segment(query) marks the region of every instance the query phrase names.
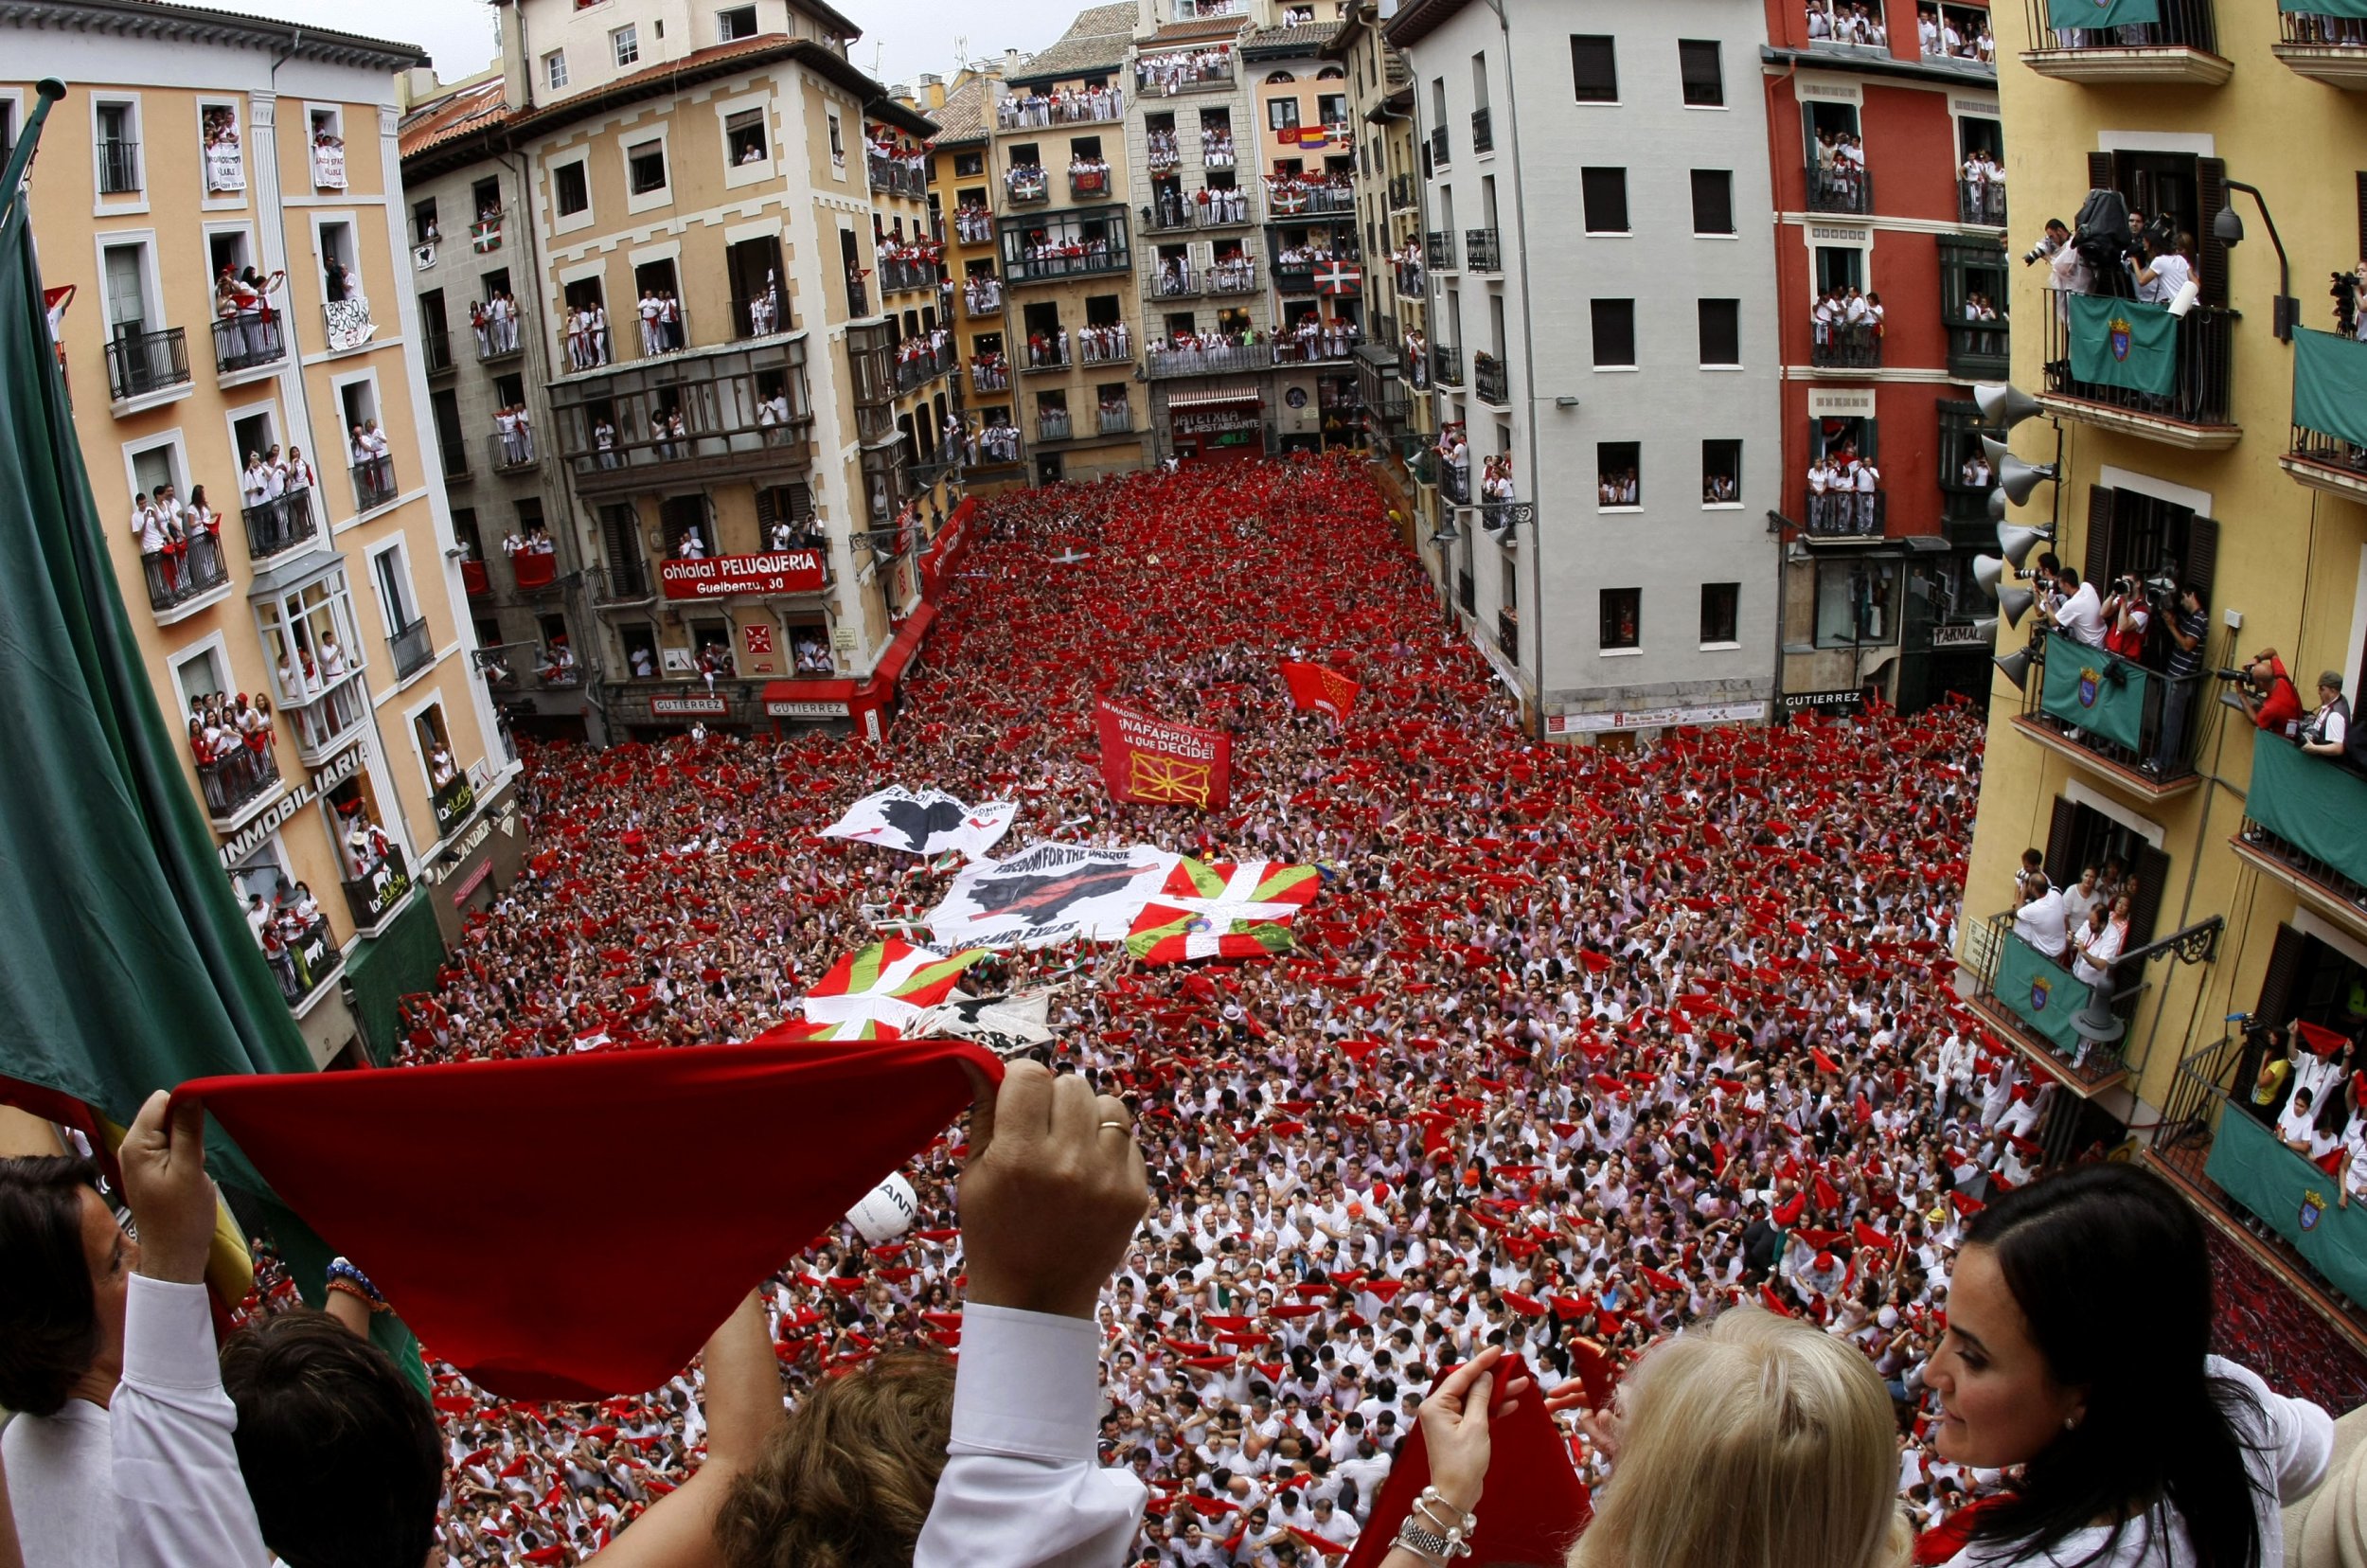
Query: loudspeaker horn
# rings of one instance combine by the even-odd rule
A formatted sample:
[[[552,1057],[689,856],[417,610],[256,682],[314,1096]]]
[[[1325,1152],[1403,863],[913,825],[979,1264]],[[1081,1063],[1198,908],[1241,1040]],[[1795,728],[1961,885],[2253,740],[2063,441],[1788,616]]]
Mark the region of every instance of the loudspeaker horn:
[[[2006,441],[1993,437],[1984,436],[1981,440],[1988,463],[1993,472],[2002,467],[2011,454]]]
[[[2040,482],[2053,481],[2057,477],[2057,470],[2052,465],[2031,465],[2009,454],[1995,467],[1998,487],[2012,504],[2024,504]]]
[[[1442,546],[1458,542],[1463,538],[1450,518],[1442,522],[1428,543],[1435,546]]]
[[[2002,522],[1998,526],[1997,535],[2001,551],[2006,561],[2019,571],[2023,568],[2033,549],[2040,543],[2052,542],[2055,532],[2050,528],[2032,528]]]
[[[2035,604],[2036,596],[2031,590],[2006,586],[1998,592],[1997,598],[2001,613],[2008,628],[2018,628],[2020,620]]]
[[[2041,407],[2033,397],[2009,383],[1981,383],[1975,390],[1975,400],[1984,422],[1999,428],[2010,430],[2024,420],[2042,413]]]
[[[2018,690],[2027,689],[2025,684],[2031,662],[2030,653],[2026,648],[2010,654],[1993,658],[1993,664]]]
[[[1999,622],[1998,617],[1992,616],[1980,619],[1972,623],[1974,632],[1985,640],[1993,641]]]
[[[2002,489],[1992,489],[1987,497],[1987,510],[1992,521],[2002,524],[2005,521],[2009,504],[2008,498]]]
[[[1971,563],[1974,579],[1984,593],[1994,597],[1998,595],[2006,561],[2000,557],[1984,554],[1976,557]]]

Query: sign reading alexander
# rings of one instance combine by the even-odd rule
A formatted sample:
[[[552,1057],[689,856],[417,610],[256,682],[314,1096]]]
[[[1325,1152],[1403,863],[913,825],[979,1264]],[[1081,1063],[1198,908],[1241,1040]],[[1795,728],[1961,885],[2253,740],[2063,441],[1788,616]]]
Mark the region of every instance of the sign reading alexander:
[[[667,561],[660,565],[660,579],[667,598],[695,598],[747,594],[819,593],[828,583],[825,559],[819,550],[800,549],[758,554]]]

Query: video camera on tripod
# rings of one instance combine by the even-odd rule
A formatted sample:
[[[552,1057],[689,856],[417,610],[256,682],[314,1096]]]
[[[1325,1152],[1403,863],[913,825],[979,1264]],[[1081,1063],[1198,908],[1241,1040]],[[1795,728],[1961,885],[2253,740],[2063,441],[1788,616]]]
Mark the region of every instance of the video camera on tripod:
[[[2165,248],[2176,241],[2176,227],[2166,215],[2158,215],[2141,230],[2131,230],[2126,200],[2116,189],[2091,188],[2078,214],[2072,246],[2091,270],[2100,292],[2133,294],[2126,263],[2132,258],[2141,258],[2146,247]]]

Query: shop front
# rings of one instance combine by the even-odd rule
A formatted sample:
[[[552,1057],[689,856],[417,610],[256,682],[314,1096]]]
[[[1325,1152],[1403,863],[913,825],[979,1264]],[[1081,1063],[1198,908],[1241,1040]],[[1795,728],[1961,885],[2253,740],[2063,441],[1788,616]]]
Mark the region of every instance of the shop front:
[[[1170,394],[1166,402],[1168,448],[1181,463],[1233,460],[1266,455],[1262,393],[1252,383],[1194,388]]]

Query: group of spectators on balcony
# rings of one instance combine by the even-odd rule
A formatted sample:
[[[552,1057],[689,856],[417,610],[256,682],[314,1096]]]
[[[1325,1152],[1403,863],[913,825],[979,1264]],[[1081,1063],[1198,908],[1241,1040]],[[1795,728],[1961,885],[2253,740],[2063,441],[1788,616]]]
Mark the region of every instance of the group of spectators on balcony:
[[[1351,239],[1335,245],[1310,240],[1295,244],[1283,244],[1274,254],[1273,259],[1276,267],[1310,268],[1335,260],[1352,262],[1358,259],[1360,254]]]
[[[689,435],[685,418],[678,405],[652,410],[649,419],[649,437],[657,460],[673,461],[695,455],[689,444]]]
[[[1205,287],[1215,293],[1235,294],[1251,292],[1255,286],[1255,259],[1236,242],[1228,241],[1234,248],[1214,254],[1204,275]]]
[[[976,432],[975,442],[976,454],[971,461],[983,460],[989,463],[1007,464],[1020,462],[1021,431],[1005,411],[997,411],[996,417],[988,420]]]
[[[190,705],[187,730],[191,754],[199,771],[209,811],[224,816],[277,778],[271,703],[258,692],[255,695],[212,693],[197,697]]]
[[[596,297],[580,305],[571,305],[565,312],[562,328],[567,365],[571,371],[581,371],[603,366],[611,363],[613,354],[604,303]]]
[[[1854,209],[1862,205],[1868,162],[1861,138],[1856,132],[1821,128],[1817,131],[1814,156],[1815,194],[1822,204]]]
[[[1738,478],[1733,472],[1712,471],[1703,474],[1702,498],[1704,505],[1724,505],[1739,503]]]
[[[1285,216],[1305,211],[1318,205],[1319,197],[1339,203],[1333,210],[1349,210],[1353,204],[1353,184],[1351,175],[1344,171],[1312,176],[1297,172],[1278,171],[1264,177],[1270,214]]]
[[[2084,580],[2077,569],[2064,566],[2051,551],[2038,557],[2031,574],[2040,624],[2079,644],[2167,677],[2156,739],[2142,768],[2156,775],[2174,771],[2181,757],[2187,723],[2202,670],[2208,619],[2203,590],[2191,581],[2175,585],[2158,604],[2156,589],[2136,574],[2125,574],[2103,585]],[[2276,683],[2284,685],[2276,716],[2260,726],[2282,725],[2287,704],[2297,722],[2300,704],[2271,650],[2260,661],[2260,693],[2277,697]]]
[[[1450,489],[1460,497],[1468,498],[1468,445],[1465,423],[1461,421],[1450,421],[1441,426],[1433,447],[1450,478]]]
[[[1418,328],[1409,327],[1403,336],[1404,371],[1411,386],[1415,391],[1427,389],[1430,383],[1430,351],[1426,336]]]
[[[1813,534],[1872,536],[1879,531],[1878,498],[1882,475],[1872,458],[1860,455],[1854,441],[1846,440],[1814,454],[1807,473],[1808,530]]]
[[[171,483],[163,483],[146,494],[134,490],[131,531],[137,543],[151,606],[163,607],[223,579],[219,517],[206,502],[204,485],[193,486],[187,505],[180,501]]]
[[[1973,31],[1967,33],[1959,24],[1964,14],[1950,15],[1935,5],[1918,8],[1918,32],[1921,55],[1928,59],[1949,59],[1995,64],[1996,48],[1985,8],[1979,11]]]
[[[285,348],[279,320],[270,297],[285,284],[285,272],[276,271],[265,276],[251,265],[236,273],[228,265],[220,268],[215,286],[218,350],[223,355],[222,369],[229,370],[276,359]]]
[[[284,455],[276,442],[261,452],[248,451],[240,484],[242,509],[257,510],[287,497],[290,510],[310,507],[310,493],[315,483],[314,472],[298,448],[291,445]]]
[[[2350,1033],[2295,1017],[2280,1025],[2254,1023],[2247,1050],[2247,1065],[2256,1053],[2259,1063],[2243,1100],[2255,1117],[2272,1128],[2279,1143],[2337,1179],[2337,1207],[2347,1208],[2354,1199],[2367,1201],[2367,1050],[2355,1027]]]
[[[276,896],[268,903],[262,894],[250,894],[246,921],[287,1001],[292,1005],[306,996],[319,981],[303,954],[318,941],[331,953],[338,950],[328,938],[328,918],[303,881],[291,883],[282,877]]]
[[[1049,193],[1048,178],[1041,165],[1034,163],[1015,164],[1009,169],[1006,176],[1006,187],[1013,201],[1037,201],[1044,199]]]
[[[1111,188],[1112,166],[1107,158],[1099,155],[1087,156],[1079,152],[1073,154],[1068,169],[1068,176],[1072,188],[1080,192],[1107,195]]]
[[[1205,168],[1226,169],[1237,166],[1237,158],[1230,123],[1203,123],[1201,131],[1201,161]]]
[[[1026,364],[1031,370],[1061,366],[1070,364],[1069,339],[1068,329],[1057,326],[1049,330],[1031,330],[1025,341]]]
[[[1881,6],[1859,0],[1844,5],[1836,0],[1807,0],[1806,10],[1807,36],[1811,43],[1821,42],[1887,47],[1888,40]]]
[[[1302,361],[1344,358],[1361,339],[1361,330],[1355,322],[1343,317],[1323,318],[1311,313],[1300,317],[1277,341],[1277,358]]]
[[[389,439],[373,417],[352,425],[349,431],[349,451],[351,464],[361,490],[361,504],[364,510],[391,499],[397,491]]]
[[[673,291],[653,286],[642,290],[637,307],[640,323],[642,353],[646,357],[679,351],[687,346],[682,308]]]
[[[925,235],[917,234],[908,238],[892,231],[877,239],[878,254],[882,262],[896,262],[933,273],[945,252],[942,243]]]
[[[1959,170],[1962,187],[1961,217],[1964,222],[1998,224],[2005,223],[2007,212],[2005,169],[1985,147],[1975,147],[1967,156]]]
[[[973,390],[986,391],[1007,389],[1009,383],[1009,367],[1006,357],[1001,352],[986,349],[977,349],[970,356],[970,379]]]
[[[512,353],[519,349],[519,307],[507,290],[493,290],[484,301],[471,301],[470,317],[480,358]]]
[[[868,158],[884,162],[899,171],[915,190],[925,190],[927,151],[924,148],[887,127],[867,123],[864,132],[865,151]]]
[[[1113,120],[1124,113],[1123,92],[1114,85],[1060,87],[1051,91],[1004,97],[997,103],[998,130]]]
[[[203,112],[202,139],[206,188],[210,192],[235,191],[245,188],[242,148],[236,108],[226,104],[206,106]]]
[[[556,555],[556,545],[544,523],[535,522],[528,525],[523,534],[514,531],[504,538],[503,552],[514,563],[520,557],[550,557]]]
[[[533,431],[526,403],[522,402],[497,407],[494,416],[495,432],[502,455],[502,467],[514,468],[533,461],[536,454]]]
[[[953,216],[954,227],[958,239],[965,243],[991,243],[994,227],[991,209],[983,204],[966,203],[956,206]]]
[[[1138,90],[1154,89],[1166,94],[1196,84],[1224,80],[1232,70],[1232,55],[1229,47],[1197,50],[1178,50],[1138,57],[1135,67]]]
[[[1409,236],[1404,245],[1393,254],[1391,258],[1395,266],[1397,286],[1398,294],[1417,295],[1423,293],[1427,281],[1426,260],[1422,237],[1418,234]]]
[[[303,705],[353,672],[346,654],[336,639],[333,628],[325,625],[311,630],[311,636],[301,625],[284,639],[275,671],[282,703]]]
[[[1837,284],[1826,289],[1811,302],[1812,343],[1824,358],[1837,350],[1844,355],[1854,351],[1872,363],[1884,332],[1885,310],[1878,293],[1866,294],[1854,284]]]
[[[1158,227],[1174,228],[1193,223],[1203,226],[1249,222],[1248,192],[1237,187],[1207,184],[1187,195],[1178,183],[1162,186],[1155,194],[1155,211]]]
[[[1003,301],[1003,292],[999,277],[990,272],[970,275],[964,282],[963,290],[966,306],[971,315],[986,315],[1000,311]]]
[[[1171,128],[1152,128],[1146,131],[1146,163],[1149,170],[1156,172],[1173,169],[1181,164],[1180,144],[1177,133]]]
[[[2026,849],[2016,881],[2017,904],[2013,920],[2014,935],[2036,951],[2071,970],[2078,983],[2111,995],[2113,968],[2127,949],[2133,904],[2138,892],[2137,879],[2113,860],[2085,867],[2077,883],[2069,889],[2056,887],[2045,871],[2042,851]],[[2091,1048],[2085,1038],[2072,1058],[2074,1068],[2085,1068]]]
[[[1486,457],[1483,462],[1479,499],[1484,506],[1509,503],[1516,499],[1516,487],[1513,471],[1513,454],[1508,450]]]
[[[934,326],[925,331],[903,338],[898,343],[896,351],[900,382],[909,382],[917,374],[920,380],[952,366],[951,332],[943,326]]]
[[[765,285],[746,301],[747,331],[751,337],[768,336],[784,329],[782,303],[776,270],[768,268]]]
[[[1172,364],[1180,360],[1186,368],[1202,355],[1225,360],[1228,350],[1269,344],[1272,339],[1253,327],[1220,328],[1180,330],[1170,333],[1164,342],[1151,347],[1148,357],[1155,363]]]
[[[2004,327],[2009,318],[1985,292],[1969,291],[1961,306],[1963,322],[1976,330],[1968,334],[1972,352],[2001,356],[2006,352],[2006,334]]]
[[[1032,238],[1022,249],[1027,261],[1044,264],[1045,272],[1056,274],[1064,270],[1069,263],[1078,264],[1081,270],[1098,270],[1109,265],[1111,243],[1106,234],[1096,233],[1058,238],[1041,234]]]
[[[1087,324],[1078,328],[1077,334],[1079,358],[1084,364],[1105,364],[1130,361],[1133,352],[1130,327],[1122,320],[1105,325]]]

